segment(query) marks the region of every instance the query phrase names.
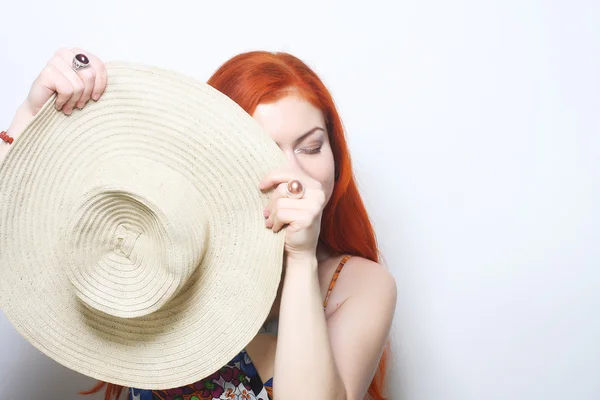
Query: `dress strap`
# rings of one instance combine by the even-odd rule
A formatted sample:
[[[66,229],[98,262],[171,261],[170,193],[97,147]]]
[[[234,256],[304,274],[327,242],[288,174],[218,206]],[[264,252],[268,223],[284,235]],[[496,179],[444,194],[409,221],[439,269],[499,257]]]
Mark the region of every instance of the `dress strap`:
[[[342,259],[337,268],[333,276],[329,286],[323,306],[324,310],[326,308],[330,295],[336,283],[340,273],[345,264],[352,256],[351,255],[347,255],[342,258]]]

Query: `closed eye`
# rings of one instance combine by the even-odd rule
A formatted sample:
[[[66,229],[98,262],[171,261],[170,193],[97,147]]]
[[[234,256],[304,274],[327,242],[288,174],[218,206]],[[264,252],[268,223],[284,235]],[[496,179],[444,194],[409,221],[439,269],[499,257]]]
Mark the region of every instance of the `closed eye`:
[[[303,148],[298,150],[298,152],[305,154],[315,154],[320,153],[322,146],[318,146],[320,147],[308,148]]]

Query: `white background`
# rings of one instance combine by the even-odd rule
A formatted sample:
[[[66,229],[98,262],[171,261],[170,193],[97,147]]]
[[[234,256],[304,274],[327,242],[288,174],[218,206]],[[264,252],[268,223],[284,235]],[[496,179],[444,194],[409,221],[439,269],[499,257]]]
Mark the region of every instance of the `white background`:
[[[238,52],[254,49],[283,50],[301,57],[320,74],[334,95],[346,127],[358,178],[389,266],[398,281],[399,296],[393,336],[395,355],[390,377],[393,399],[420,400],[556,399],[593,400],[600,398],[600,171],[600,3],[594,0],[552,1],[347,1],[341,2],[227,1],[22,1],[0,0],[0,126],[7,127],[34,78],[59,46],[80,46],[108,60],[138,61],[168,67],[205,81],[220,64]],[[3,399],[75,399],[78,391],[95,382],[55,364],[23,340],[0,313],[0,392]]]

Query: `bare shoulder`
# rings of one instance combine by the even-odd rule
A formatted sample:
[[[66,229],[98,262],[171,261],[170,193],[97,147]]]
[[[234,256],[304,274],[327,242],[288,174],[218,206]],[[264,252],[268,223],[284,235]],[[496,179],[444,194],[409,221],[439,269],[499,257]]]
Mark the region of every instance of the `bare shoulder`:
[[[376,262],[357,256],[353,256],[347,260],[337,279],[328,301],[326,309],[326,315],[328,318],[336,312],[346,301],[352,297],[357,298],[364,298],[377,303],[385,302],[391,306],[395,307],[397,292],[396,280],[386,267]],[[338,256],[324,262],[319,273],[321,290],[324,298],[326,297],[330,284],[332,278],[343,256]]]

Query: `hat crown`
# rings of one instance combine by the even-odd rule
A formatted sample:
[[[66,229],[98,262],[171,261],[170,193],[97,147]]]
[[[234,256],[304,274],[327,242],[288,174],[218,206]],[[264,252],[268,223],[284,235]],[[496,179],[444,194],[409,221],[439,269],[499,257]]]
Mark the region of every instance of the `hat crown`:
[[[121,255],[125,257],[129,257],[134,249],[136,242],[139,237],[141,232],[131,229],[128,229],[126,225],[120,225],[117,229],[116,236],[116,240],[114,252]]]
[[[94,183],[82,189],[78,202],[72,205],[73,217],[67,226],[64,234],[68,259],[67,274],[79,299],[88,307],[116,317],[129,318],[145,316],[158,310],[174,297],[187,282],[201,261],[207,244],[208,232],[208,217],[202,219],[197,211],[192,213],[191,207],[208,210],[198,189],[179,172],[172,170],[149,159],[137,159],[133,162],[123,162],[123,155],[119,155],[121,163],[109,158],[97,160],[98,165],[82,180]],[[160,179],[156,179],[152,172],[160,167]]]

